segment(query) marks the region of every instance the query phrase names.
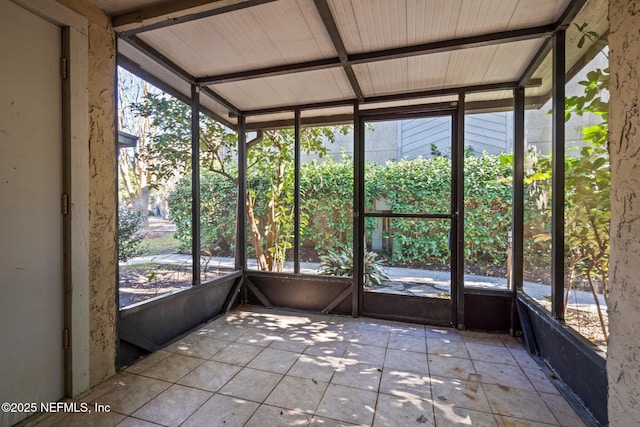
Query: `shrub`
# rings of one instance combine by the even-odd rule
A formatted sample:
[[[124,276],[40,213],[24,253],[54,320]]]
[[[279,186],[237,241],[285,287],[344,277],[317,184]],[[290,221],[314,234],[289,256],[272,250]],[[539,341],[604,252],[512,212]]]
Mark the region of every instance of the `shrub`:
[[[495,156],[483,154],[482,156],[465,156],[465,258],[484,265],[493,265],[506,266],[506,258],[508,243],[508,231],[511,227],[512,215],[512,165],[510,156]]]
[[[125,205],[120,205],[118,213],[118,260],[123,262],[135,257],[139,256],[145,251],[146,247],[143,241],[144,235],[141,231],[143,219],[142,214],[138,212],[134,212],[131,208]]]
[[[353,238],[353,160],[345,157],[339,163],[329,158],[320,163],[316,161],[303,164],[301,171],[301,181],[300,185],[301,199],[301,210],[306,225],[301,231],[301,247],[313,247],[317,253],[322,254],[351,243]]]
[[[476,262],[497,265],[506,265],[507,232],[511,225],[511,164],[507,156],[482,155],[465,157],[465,256]],[[346,157],[339,161],[329,159],[305,163],[301,168],[301,246],[314,249],[318,255],[323,256],[351,244],[353,237],[353,161]],[[373,207],[376,199],[383,199],[393,212],[418,213],[450,213],[451,164],[449,158],[440,158],[391,161],[384,165],[368,163],[365,169],[365,202],[367,207]],[[235,185],[231,180],[213,172],[203,171],[201,177],[202,246],[210,248],[217,254],[232,256],[235,240],[235,215],[237,192]],[[420,219],[392,218],[390,232],[395,246],[390,263],[394,265],[445,263],[449,261],[449,220],[432,221]],[[177,227],[176,236],[187,251],[191,246],[191,190],[189,179],[180,181],[169,199],[170,214]],[[251,191],[259,193],[269,191],[271,184],[267,177],[251,171],[249,178]],[[269,208],[264,198],[260,198],[254,208],[257,220],[264,225]],[[375,218],[366,218],[366,229],[372,231],[375,225]]]
[[[451,200],[450,196],[451,184],[451,164],[449,159],[444,157],[426,159],[422,158],[411,160],[388,161],[384,166],[369,164],[366,170],[365,182],[368,183],[369,190],[366,195],[366,205],[374,207],[376,199],[383,199],[388,209],[394,213],[449,213]],[[391,265],[405,265],[430,262],[446,263],[449,257],[448,241],[449,221],[434,221],[412,218],[391,218],[389,235],[393,243],[393,249],[390,261]]]
[[[467,259],[487,264],[505,265],[509,229],[511,225],[511,164],[508,157],[483,154],[479,156],[469,155],[465,157],[465,255]],[[449,213],[451,209],[451,161],[446,157],[426,158],[386,162],[385,166],[367,165],[365,180],[368,184],[366,199],[367,206],[373,206],[374,199],[384,199],[387,206],[392,212],[413,213]],[[390,261],[394,266],[428,262],[449,263],[449,222],[418,219],[406,219],[392,218],[390,233],[394,243],[393,254]]]
[[[204,170],[201,174],[201,203],[200,209],[201,217],[201,247],[209,249],[212,254],[220,256],[233,256],[235,248],[235,234],[237,195],[237,187],[231,180],[216,173]],[[191,188],[190,177],[185,177],[179,181],[175,188],[168,197],[169,214],[176,227],[175,238],[180,241],[180,250],[184,252],[190,252],[192,235],[191,212]]]
[[[336,253],[329,249],[327,254],[320,257],[321,261],[320,270],[323,274],[334,276],[353,276],[354,266],[353,260],[354,258],[353,250],[350,246]],[[374,284],[379,285],[383,285],[389,278],[385,272],[383,267],[377,259],[377,254],[373,252],[365,251],[364,258],[364,284],[369,285]]]

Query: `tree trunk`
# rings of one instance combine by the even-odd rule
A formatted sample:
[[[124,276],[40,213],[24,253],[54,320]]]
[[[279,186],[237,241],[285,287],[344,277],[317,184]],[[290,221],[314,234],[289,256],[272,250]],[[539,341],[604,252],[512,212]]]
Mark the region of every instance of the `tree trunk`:
[[[126,151],[121,149],[118,161],[119,163],[119,170],[122,183],[125,187],[128,199],[132,201],[135,197],[136,192],[130,177],[129,174],[129,165],[130,157]]]
[[[261,240],[261,236],[256,220],[255,216],[254,207],[255,200],[248,196],[246,203],[248,220],[251,226],[251,230],[254,244],[254,247],[260,270],[265,271],[269,271],[267,263],[262,246]]]
[[[567,310],[569,302],[570,293],[573,288],[573,284],[575,279],[575,266],[571,265],[570,269],[571,268],[567,285],[565,298],[564,301],[564,308],[563,310],[564,316],[566,319],[567,314]]]
[[[280,199],[284,186],[284,179],[286,170],[284,161],[280,160],[278,167],[278,173],[276,179],[276,184],[272,186],[271,199],[269,205],[269,219],[267,235],[267,249],[272,249],[268,254],[268,262],[270,271],[281,271],[284,261],[283,257],[279,255],[280,234],[276,216],[278,206],[278,200]]]
[[[144,228],[148,228],[149,224],[148,214],[150,199],[150,187],[144,187],[139,189],[136,197],[131,200],[133,210],[141,215],[142,220],[142,224]]]
[[[597,308],[597,311],[603,334],[605,341],[608,341],[608,333],[606,325],[603,316],[601,307],[596,289],[592,279],[592,271],[590,268],[587,272],[587,276],[589,284],[593,294],[595,303]]]
[[[131,180],[129,162],[132,160],[126,150],[121,150],[119,157],[119,165],[120,177],[126,190],[127,198],[134,212],[141,214],[143,227],[147,228],[149,224],[148,217],[148,213],[151,190],[147,184],[148,180],[146,174],[142,177],[138,167],[133,167],[133,172],[136,184]]]
[[[276,240],[274,226],[275,228],[275,201],[272,195],[269,205],[268,223],[267,224],[265,235],[266,242],[265,246],[267,250],[266,258],[266,262],[268,267],[268,271],[274,271],[274,252],[268,249],[274,248]]]

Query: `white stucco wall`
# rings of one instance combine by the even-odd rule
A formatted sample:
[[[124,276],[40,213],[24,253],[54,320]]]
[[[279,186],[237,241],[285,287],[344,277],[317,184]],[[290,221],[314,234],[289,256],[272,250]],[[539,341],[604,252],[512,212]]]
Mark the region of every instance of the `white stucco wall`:
[[[88,240],[89,258],[89,351],[90,385],[96,385],[115,373],[116,349],[116,269],[117,265],[116,242],[116,183],[115,76],[116,65],[115,56],[115,36],[109,16],[86,0],[58,0],[58,2],[86,18],[88,22],[88,53],[87,57],[88,75],[89,147],[88,188],[89,218],[89,236]]]
[[[609,37],[611,78],[610,84],[611,98],[609,106],[610,128],[610,146],[612,177],[611,193],[611,241],[609,307],[610,335],[608,350],[607,370],[609,385],[608,409],[610,426],[640,426],[640,202],[637,197],[640,193],[640,0],[610,0],[609,16],[611,32]]]

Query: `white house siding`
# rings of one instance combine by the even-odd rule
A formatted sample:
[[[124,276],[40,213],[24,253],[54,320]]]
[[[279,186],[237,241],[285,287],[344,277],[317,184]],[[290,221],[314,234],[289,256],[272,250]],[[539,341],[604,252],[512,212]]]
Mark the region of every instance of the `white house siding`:
[[[419,156],[430,157],[433,148],[442,155],[449,156],[451,152],[451,120],[447,117],[437,117],[407,120],[400,122],[399,158],[415,159]],[[483,152],[490,154],[497,154],[510,151],[513,137],[511,113],[488,113],[484,114],[467,115],[465,119],[465,146],[471,147],[474,153],[479,154]]]
[[[398,144],[399,148],[399,158],[414,159],[420,156],[425,157],[431,157],[432,149],[448,157],[451,152],[451,121],[450,117],[434,117],[430,118],[425,118],[400,121],[400,128]]]

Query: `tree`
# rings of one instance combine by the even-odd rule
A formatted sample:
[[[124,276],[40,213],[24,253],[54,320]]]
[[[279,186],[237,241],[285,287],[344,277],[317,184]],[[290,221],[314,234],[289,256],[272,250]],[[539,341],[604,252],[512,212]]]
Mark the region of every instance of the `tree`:
[[[155,179],[155,184],[168,181],[174,177],[187,175],[191,170],[191,111],[190,106],[174,98],[162,93],[147,93],[142,100],[131,105],[137,116],[149,121],[151,131],[146,135],[152,143],[147,145],[140,152],[141,159],[151,166],[151,170]],[[202,167],[222,175],[237,184],[237,174],[232,170],[237,153],[236,149],[237,137],[235,133],[221,124],[202,114],[199,121],[200,129],[200,163]]]
[[[272,271],[280,271],[286,258],[286,251],[292,247],[293,237],[294,207],[293,193],[294,185],[293,162],[295,137],[293,129],[283,129],[281,130],[264,132],[262,141],[251,146],[248,151],[247,213],[253,241],[253,247],[261,270]],[[327,153],[326,143],[334,143],[336,130],[346,133],[348,127],[315,127],[301,129],[301,151],[307,154],[313,154],[320,158]],[[255,212],[259,196],[267,200],[267,210],[265,220],[261,222]],[[258,189],[255,184],[258,176],[269,176],[269,188]],[[301,221],[302,229],[307,220],[303,216]]]
[[[282,269],[287,251],[292,246],[293,234],[293,185],[294,133],[292,129],[263,131],[261,140],[249,144],[247,152],[247,194],[246,199],[247,215],[255,253],[261,270],[278,271]],[[148,135],[152,141],[141,154],[141,158],[153,166],[153,175],[159,181],[165,181],[178,174],[187,174],[191,169],[191,112],[189,106],[173,98],[149,92],[142,101],[134,105],[137,114],[150,120],[152,132]],[[237,188],[237,134],[205,115],[200,115],[200,167],[229,179]],[[347,127],[329,127],[304,128],[301,133],[301,151],[321,157],[327,152],[325,144],[334,142],[337,129],[346,132]]]
[[[565,101],[565,121],[569,121],[573,115],[595,114],[603,120],[599,124],[583,128],[583,139],[585,143],[578,156],[565,156],[565,251],[568,277],[564,309],[566,313],[568,299],[576,278],[582,276],[587,280],[594,297],[604,337],[607,338],[607,330],[598,297],[598,282],[601,287],[601,293],[607,298],[608,280],[610,203],[610,185],[611,179],[608,148],[608,103],[605,95],[608,91],[609,79],[609,67],[603,69],[597,68],[588,72],[585,80],[579,82],[584,88],[584,92],[579,95],[567,97]],[[536,187],[535,195],[540,200],[550,193],[551,162],[549,156],[543,156],[534,162],[534,168],[526,181]],[[577,46],[581,49],[586,42],[592,42],[587,55],[592,58],[599,53],[605,55],[606,40],[602,39],[596,32],[586,30],[587,24],[575,25],[582,34]],[[549,233],[542,233],[535,237],[539,241],[551,239]],[[540,208],[546,210],[546,203],[539,203]]]
[[[119,207],[118,216],[118,260],[125,262],[132,258],[142,255],[147,246],[143,243],[144,236],[141,230],[143,219],[141,214],[133,211],[131,208],[125,205]]]
[[[120,129],[138,137],[136,148],[119,148],[118,165],[120,177],[120,188],[124,201],[139,215],[144,226],[148,226],[148,217],[147,213],[149,209],[151,191],[153,188],[155,179],[152,165],[140,154],[147,150],[150,144],[151,124],[148,118],[138,116],[132,106],[154,90],[152,86],[136,77],[124,69],[118,68],[118,89],[119,105],[118,120]]]
[[[568,245],[570,254],[579,272],[586,277],[593,294],[605,340],[608,335],[598,297],[598,292],[595,280],[599,281],[605,300],[608,295],[608,261],[609,257],[610,189],[611,178],[608,145],[608,102],[602,97],[608,93],[609,81],[609,68],[597,68],[587,73],[587,80],[579,82],[584,86],[584,94],[566,98],[565,121],[569,120],[572,114],[582,115],[588,113],[601,117],[602,121],[595,125],[583,129],[584,140],[587,144],[582,149],[579,157],[566,159],[566,191],[565,196],[566,212],[565,221],[568,232],[565,240]],[[576,27],[582,34],[577,47],[581,47],[589,40],[592,44],[587,54],[593,57],[600,52],[608,58],[605,48],[607,41],[594,32],[586,30],[586,23]],[[567,290],[567,300],[572,284],[570,280]]]

